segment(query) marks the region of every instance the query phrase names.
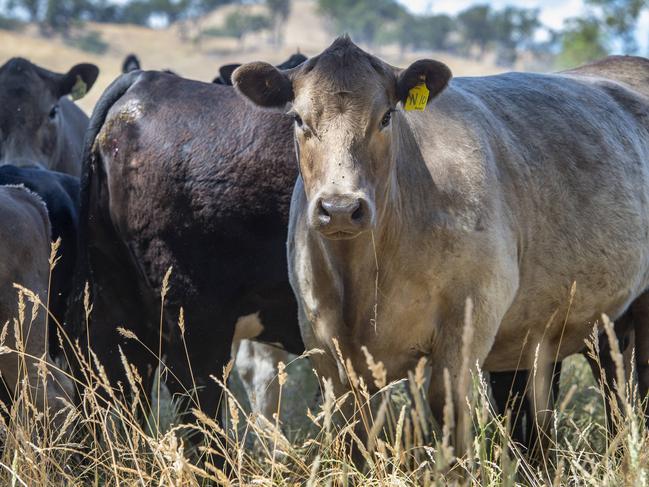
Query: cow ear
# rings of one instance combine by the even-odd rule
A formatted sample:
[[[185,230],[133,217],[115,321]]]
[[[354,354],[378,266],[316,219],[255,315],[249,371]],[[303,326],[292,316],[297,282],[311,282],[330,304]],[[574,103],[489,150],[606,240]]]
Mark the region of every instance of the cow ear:
[[[407,68],[399,73],[397,79],[397,96],[398,100],[405,104],[409,94],[410,90],[420,84],[424,83],[429,91],[429,101],[443,91],[448,84],[452,76],[450,68],[443,63],[433,60],[425,59],[416,61]]]
[[[233,84],[238,91],[256,105],[267,108],[276,108],[281,109],[285,107],[287,103],[291,102],[294,97],[292,82],[287,75],[268,63],[258,62],[243,65],[235,70],[232,76]]]
[[[219,67],[219,77],[216,78],[214,82],[218,79],[221,82],[218,84],[222,84],[232,86],[232,74],[237,68],[241,66],[241,64],[229,64]]]
[[[70,94],[74,100],[80,99],[88,92],[95,82],[98,76],[99,70],[97,66],[93,64],[84,63],[73,66],[60,80],[58,84],[58,92],[59,98]]]

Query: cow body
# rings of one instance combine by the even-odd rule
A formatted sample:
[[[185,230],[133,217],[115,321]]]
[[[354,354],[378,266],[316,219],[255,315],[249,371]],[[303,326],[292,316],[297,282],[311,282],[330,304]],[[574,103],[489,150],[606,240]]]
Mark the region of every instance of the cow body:
[[[296,305],[287,279],[285,244],[290,193],[297,172],[289,133],[290,119],[276,114],[260,114],[237,97],[233,89],[188,80],[161,72],[138,72],[123,76],[103,95],[91,121],[82,189],[81,259],[76,308],[79,313],[84,281],[90,280],[93,311],[90,341],[113,379],[122,377],[118,345],[147,378],[158,364],[156,357],[143,350],[142,346],[117,334],[117,325],[132,330],[152,350],[158,351],[161,288],[166,271],[172,267],[169,290],[164,300],[162,353],[172,372],[167,383],[173,393],[184,394],[197,385],[199,405],[211,414],[215,412],[220,390],[208,375],[221,376],[223,367],[230,359],[232,341],[238,328],[238,337],[281,343],[289,351],[300,353],[303,349],[296,318]],[[184,308],[185,332],[178,327],[180,307]],[[192,370],[187,365],[183,342],[187,344]]]
[[[643,98],[608,81],[595,82],[562,76],[513,74],[479,79],[457,79],[425,113],[399,114],[404,145],[411,144],[411,151],[397,156],[398,203],[386,208],[382,226],[375,231],[376,260],[370,233],[349,241],[326,241],[306,228],[307,200],[301,180],[296,186],[289,244],[291,275],[305,315],[313,317],[304,328],[316,330],[317,343],[341,333],[353,344],[365,344],[395,377],[401,377],[424,354],[439,358],[445,366],[462,359],[456,345],[449,348],[449,342],[461,343],[465,298],[474,300],[476,324],[479,359],[487,370],[504,371],[521,367],[520,359],[534,354],[522,344],[535,347],[544,332],[557,344],[562,334],[563,319],[555,320],[546,333],[543,324],[556,312],[565,318],[573,281],[577,284],[558,358],[580,351],[585,337],[602,312],[616,319],[649,285],[648,197],[647,128],[641,122],[645,107]],[[380,298],[376,330],[370,325],[374,319],[376,261],[378,266]],[[622,103],[626,101],[643,110],[635,118]],[[342,259],[354,265],[330,265]],[[367,281],[366,287],[350,285]]]
[[[48,71],[21,58],[13,58],[0,67],[0,104],[3,108],[0,114],[0,165],[11,164],[18,166],[30,166],[36,164],[44,168],[66,173],[76,176],[80,175],[80,163],[84,134],[88,124],[88,117],[68,97],[69,93],[77,98],[83,96],[87,90],[91,88],[98,75],[97,67],[90,64],[81,64],[74,66],[67,74],[59,74]]]
[[[0,388],[0,397],[6,401],[12,398],[20,382],[24,377],[34,392],[34,404],[42,410],[48,403],[55,411],[65,406],[61,398],[69,401],[71,397],[71,384],[64,374],[52,368],[48,369],[53,376],[47,381],[47,390],[43,390],[43,380],[39,378],[38,365],[40,360],[50,363],[46,339],[46,310],[37,304],[37,316],[30,322],[29,311],[22,322],[18,321],[19,313],[18,293],[13,284],[17,284],[36,294],[42,302],[46,302],[49,278],[50,226],[45,205],[39,197],[23,187],[9,186],[0,186],[0,239],[3,256],[11,256],[0,261],[0,323],[9,327],[9,332],[4,335],[3,347],[7,347],[0,356],[0,372],[5,386]],[[22,337],[25,354],[21,356],[17,351],[16,335]],[[21,328],[14,333],[16,324]],[[28,311],[30,306],[25,295]]]
[[[50,312],[56,320],[50,320],[49,333],[49,349],[53,356],[58,349],[58,341],[56,337],[56,321],[62,323],[67,311],[67,305],[72,286],[77,254],[79,198],[79,179],[66,174],[33,167],[18,167],[10,165],[2,165],[0,169],[0,185],[22,185],[40,197],[46,205],[52,231],[51,236],[53,241],[61,239],[57,254],[58,260],[52,272],[48,303]]]
[[[337,339],[344,355],[372,383],[362,346],[384,364],[390,379],[403,378],[422,356],[428,357],[433,370],[429,396],[433,411],[440,419],[445,401],[444,369],[456,387],[455,405],[461,432],[466,428],[461,371],[464,363],[498,371],[532,368],[536,359],[543,371],[554,361],[581,350],[584,339],[603,312],[615,320],[649,287],[649,101],[642,93],[613,80],[575,73],[552,75],[510,73],[498,76],[449,80],[451,71],[439,62],[422,60],[401,71],[364,52],[344,37],[298,69],[282,73],[262,63],[246,64],[232,75],[237,89],[259,105],[284,108],[287,103],[296,120],[295,130],[301,171],[293,196],[288,241],[290,279],[299,302],[301,331],[307,347],[320,347],[330,352],[317,363],[321,373],[334,378],[341,389],[346,389],[346,372],[337,359],[333,339]],[[395,108],[418,83],[425,83],[433,99],[422,112],[406,112]],[[546,382],[535,387],[537,408],[543,409],[549,395],[549,373],[537,374]],[[471,299],[471,334],[464,335],[467,299]],[[635,61],[648,73],[647,60]]]

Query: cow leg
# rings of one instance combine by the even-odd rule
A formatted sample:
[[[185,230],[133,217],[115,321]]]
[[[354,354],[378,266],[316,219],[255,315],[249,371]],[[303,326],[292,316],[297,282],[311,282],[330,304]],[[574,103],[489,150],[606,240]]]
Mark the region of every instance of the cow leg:
[[[530,386],[528,390],[528,397],[532,431],[529,440],[531,457],[541,463],[545,461],[553,438],[552,426],[553,408],[558,390],[558,380],[555,380],[554,348],[545,342],[541,342],[538,347],[536,357],[530,357],[529,371],[531,375]]]
[[[252,411],[263,416],[272,422],[274,413],[278,412],[277,408],[280,403],[279,381],[277,379],[277,364],[281,361],[287,364],[290,359],[287,352],[271,345],[255,342],[251,340],[242,340],[239,344],[237,353],[233,355],[238,372],[249,399]]]
[[[528,408],[527,393],[528,370],[516,370],[518,371],[496,372],[490,372],[490,382],[492,393],[497,410],[501,415],[511,410],[511,438],[517,443],[521,445],[525,445],[529,436],[528,432],[529,430],[530,419],[527,415]]]
[[[189,314],[184,338],[178,333],[174,333],[163,344],[163,356],[168,372],[163,371],[163,379],[173,399],[180,402],[180,410],[183,417],[178,420],[189,424],[196,420],[191,413],[191,409],[199,409],[208,417],[220,423],[220,414],[223,403],[223,390],[211,377],[222,379],[224,367],[229,363],[231,351],[231,331],[224,330],[224,336],[218,339],[213,336],[210,329],[193,328],[192,323],[201,321],[194,321]],[[206,445],[207,439],[201,434],[193,432],[187,440],[195,447]],[[223,457],[217,453],[210,461],[219,467],[223,465]],[[218,452],[217,445],[208,445],[214,450]],[[188,355],[192,365],[188,364]]]
[[[599,384],[601,389],[604,394],[604,401],[607,429],[612,438],[618,433],[613,415],[613,409],[623,413],[622,405],[615,389],[613,383],[617,375],[616,366],[611,355],[611,346],[607,336],[605,333],[599,336],[599,355],[597,360],[589,356],[588,353],[583,353],[591,369],[593,376]],[[634,320],[632,306],[615,323],[615,332],[621,352],[626,349],[628,342],[628,336],[632,328]]]
[[[649,292],[646,292],[632,303],[633,323],[635,334],[635,342],[636,366],[638,377],[638,387],[641,401],[645,408],[645,417],[649,424],[649,415],[646,414],[647,409],[647,396],[649,392]]]
[[[492,347],[502,316],[506,310],[504,306],[502,310],[493,309],[493,303],[504,303],[493,296],[474,294],[475,298],[472,302],[477,304],[473,307],[467,301],[455,305],[453,316],[443,317],[440,322],[446,324],[436,335],[431,357],[432,372],[428,395],[431,411],[441,425],[445,417],[444,410],[449,398],[453,401],[455,424],[455,449],[458,456],[464,454],[470,440],[470,417],[467,405],[467,398],[472,392],[472,374],[475,370],[475,365],[484,363]],[[466,321],[469,313],[471,322],[468,327]],[[505,282],[511,282],[508,278]]]

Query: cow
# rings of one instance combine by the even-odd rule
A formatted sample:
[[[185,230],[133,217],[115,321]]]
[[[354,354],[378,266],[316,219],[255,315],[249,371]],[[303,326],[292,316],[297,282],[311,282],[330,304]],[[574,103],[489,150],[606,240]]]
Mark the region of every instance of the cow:
[[[22,58],[12,58],[0,68],[0,165],[11,164],[18,166],[37,164],[45,168],[79,177],[83,137],[88,124],[88,116],[68,98],[79,99],[93,86],[99,71],[95,65],[86,63],[74,65],[66,74],[55,73],[40,67]]]
[[[287,245],[290,281],[298,300],[300,326],[305,346],[329,351],[313,358],[319,374],[331,378],[337,391],[349,390],[345,367],[336,359],[336,340],[352,367],[372,384],[363,350],[385,365],[388,380],[404,377],[422,357],[428,357],[432,374],[427,397],[435,417],[443,418],[446,382],[452,384],[457,450],[462,453],[468,427],[465,399],[468,382],[465,372],[476,363],[487,372],[537,368],[529,398],[535,407],[535,423],[546,433],[551,422],[547,411],[552,363],[582,349],[584,339],[603,313],[615,320],[634,304],[642,305],[649,282],[649,103],[646,95],[649,61],[638,58],[608,59],[610,78],[579,70],[558,74],[508,73],[495,76],[453,79],[449,67],[435,60],[418,60],[405,69],[397,69],[357,47],[348,37],[340,37],[322,53],[297,68],[283,72],[264,62],[249,63],[233,72],[235,89],[256,105],[291,114],[300,174],[293,193]],[[648,326],[635,327],[641,393],[647,393]],[[539,452],[546,451],[546,435]]]
[[[148,393],[158,362],[157,355],[160,344],[161,297],[166,271],[171,270],[162,316],[162,355],[169,372],[166,384],[174,396],[197,390],[193,399],[207,414],[216,415],[220,390],[209,375],[220,377],[231,356],[232,338],[249,338],[282,345],[288,352],[301,353],[304,349],[297,322],[297,307],[288,281],[285,246],[290,198],[297,171],[290,133],[291,119],[281,114],[262,114],[238,97],[233,88],[189,80],[160,72],[137,71],[120,76],[103,94],[92,116],[84,150],[79,233],[79,260],[69,322],[77,324],[79,343],[86,343],[83,308],[84,286],[88,282],[93,309],[87,338],[113,383],[126,382],[118,349],[140,370]],[[154,354],[150,354],[140,343],[118,333],[118,326],[131,330]],[[179,326],[180,308],[184,308],[184,327]],[[184,344],[191,362],[189,367]]]
[[[57,358],[60,351],[56,330],[58,325],[62,323],[67,313],[67,305],[72,286],[77,254],[79,197],[79,178],[65,174],[36,167],[18,167],[11,165],[0,166],[0,186],[7,185],[24,186],[42,199],[46,206],[52,232],[51,236],[53,241],[60,239],[60,244],[57,254],[58,260],[52,272],[48,296],[49,312],[54,319],[49,320],[48,332],[49,340],[48,344],[51,356]]]
[[[0,262],[0,326],[2,326],[0,364],[3,385],[0,389],[0,400],[8,404],[18,392],[19,381],[26,380],[35,405],[43,412],[48,404],[53,414],[62,409],[72,398],[71,382],[60,370],[55,368],[48,353],[46,338],[46,309],[29,296],[37,296],[41,303],[46,303],[49,279],[50,225],[45,204],[38,196],[22,186],[0,186],[0,245],[2,258]],[[20,321],[19,300],[16,285],[24,287],[28,291],[21,291],[23,301],[28,307]],[[44,361],[48,368],[47,391],[43,386],[43,377],[39,376],[39,366]],[[32,306],[38,310],[35,316],[30,312]],[[60,415],[55,418],[57,422],[63,419]],[[23,345],[16,342],[19,335]]]
[[[232,73],[242,64],[236,63],[223,65],[219,69],[219,75],[213,79],[212,83],[232,86]],[[302,54],[299,51],[292,55],[285,61],[277,66],[278,69],[290,69],[298,66],[308,59]]]
[[[276,379],[276,370],[278,362],[282,361],[286,364],[291,358],[289,353],[279,347],[258,342],[245,340],[245,334],[243,339],[234,336],[231,355],[234,360],[244,388],[249,398],[252,410],[265,416],[270,419],[277,408],[279,392],[279,385]],[[229,64],[222,66],[219,70],[220,74],[212,83],[231,86],[230,74],[242,64]],[[123,73],[141,69],[139,59],[131,53],[124,61],[122,69]],[[298,52],[282,63],[277,67],[284,69],[294,67],[305,61],[306,57]],[[164,72],[175,74],[169,71]]]
[[[122,66],[122,73],[127,73],[132,71],[141,70],[141,64],[139,58],[134,54],[129,54],[124,60]]]

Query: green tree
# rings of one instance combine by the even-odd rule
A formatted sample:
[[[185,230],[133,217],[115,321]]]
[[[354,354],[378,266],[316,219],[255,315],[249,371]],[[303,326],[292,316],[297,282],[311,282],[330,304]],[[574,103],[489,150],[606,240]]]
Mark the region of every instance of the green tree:
[[[47,0],[43,22],[45,31],[52,31],[60,33],[67,37],[70,28],[74,23],[91,17],[92,5],[86,0]]]
[[[419,50],[425,49],[432,50],[445,50],[450,48],[449,39],[450,34],[457,28],[454,19],[447,15],[425,15],[419,16],[406,13],[396,22],[390,38],[385,40],[397,42],[403,50],[408,47]]]
[[[649,4],[648,0],[586,0],[587,4],[600,8],[602,16],[602,21],[612,36],[617,37],[622,40],[622,47],[625,54],[632,54],[636,53],[638,48],[635,35],[638,19],[641,13]]]
[[[375,43],[378,39],[385,38],[386,34],[393,28],[395,23],[406,13],[405,8],[394,0],[318,0],[319,10],[333,21],[336,33],[349,33],[357,42]]]
[[[519,50],[529,50],[532,46],[536,30],[541,26],[538,9],[529,9],[513,7],[509,6],[500,11],[492,12],[490,23],[492,24],[493,40],[496,46],[498,57],[499,64],[512,65],[517,59]]]
[[[290,9],[291,5],[290,0],[266,0],[266,4],[270,12],[273,31],[273,40],[276,45],[281,45],[283,42],[282,30],[290,13]]]
[[[476,46],[478,50],[478,59],[481,59],[484,55],[488,45],[494,40],[495,35],[495,31],[491,16],[492,11],[488,4],[482,4],[473,6],[459,13],[457,17],[457,20],[467,53],[470,53]]]
[[[10,0],[7,5],[7,10],[12,10],[16,8],[22,8],[27,13],[29,22],[35,22],[39,20],[39,14],[42,9],[43,0]]]
[[[601,24],[597,18],[593,17],[586,18],[573,18],[566,21],[564,30],[560,38],[561,49],[556,61],[557,67],[562,69],[574,67],[597,59],[607,55],[606,40]]]

